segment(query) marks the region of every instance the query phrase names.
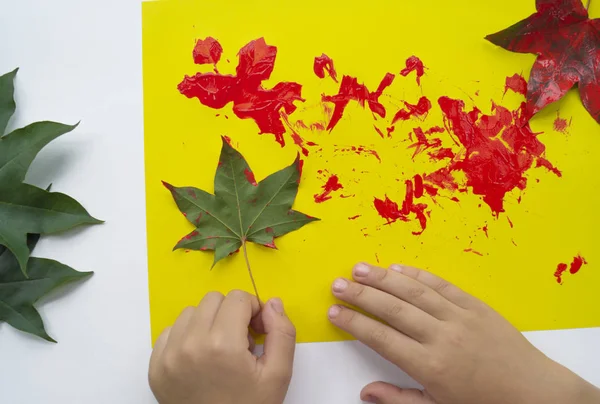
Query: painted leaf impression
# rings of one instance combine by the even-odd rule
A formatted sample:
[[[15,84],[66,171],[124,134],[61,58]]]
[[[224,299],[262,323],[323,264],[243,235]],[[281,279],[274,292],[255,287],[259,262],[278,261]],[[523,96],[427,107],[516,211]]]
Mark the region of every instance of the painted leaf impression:
[[[214,259],[213,266],[222,259],[242,249],[256,295],[259,296],[248,258],[246,243],[251,242],[275,249],[275,238],[282,236],[318,219],[292,209],[300,181],[302,161],[298,158],[289,166],[270,175],[258,183],[244,157],[223,138],[221,153],[214,180],[214,195],[194,187],[176,187],[166,182],[162,183],[171,193],[178,207],[195,229],[179,241],[173,249],[206,250],[214,251]]]
[[[533,66],[527,88],[527,116],[532,116],[549,104],[562,98],[577,83],[582,101],[585,107],[595,120],[600,122],[600,19],[589,19],[588,13],[580,0],[536,0],[536,13],[504,30],[486,37],[491,42],[513,52],[538,54],[538,57]]]

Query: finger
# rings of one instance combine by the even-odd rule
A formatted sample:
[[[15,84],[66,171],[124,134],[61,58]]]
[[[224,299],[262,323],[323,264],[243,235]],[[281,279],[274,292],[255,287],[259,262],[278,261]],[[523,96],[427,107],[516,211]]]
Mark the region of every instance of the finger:
[[[150,380],[152,380],[157,371],[159,362],[161,358],[165,348],[168,342],[171,327],[167,327],[160,335],[157,339],[154,346],[151,356],[149,366],[149,376]]]
[[[364,387],[360,394],[361,400],[371,403],[384,404],[435,404],[434,400],[425,392],[417,389],[403,389],[391,384],[383,382],[375,382]]]
[[[213,291],[206,294],[198,304],[198,309],[195,314],[194,319],[194,332],[208,332],[213,326],[220,308],[225,298],[222,293]]]
[[[374,315],[388,323],[393,328],[420,342],[426,340],[433,335],[437,335],[438,331],[439,320],[426,313],[420,309],[392,295],[377,289],[347,280],[342,278],[338,278],[334,282],[332,287],[333,293],[336,297],[369,313]]]
[[[292,372],[296,340],[296,333],[295,328],[284,311],[283,304],[279,298],[272,298],[265,305],[262,312],[262,320],[266,334],[264,348],[264,353],[259,360],[264,367],[265,375],[271,380],[281,384],[288,383],[291,378]]]
[[[185,308],[176,320],[170,331],[168,336],[169,342],[169,346],[176,346],[180,345],[184,338],[187,333],[189,325],[196,311],[196,307],[190,306]]]
[[[259,303],[256,297],[244,291],[238,290],[232,290],[225,298],[222,303],[212,328],[211,332],[215,334],[217,338],[229,341],[235,344],[243,344],[247,343],[248,327],[252,318],[259,312],[260,308]]]
[[[418,365],[426,354],[424,347],[418,342],[407,336],[379,322],[353,310],[339,305],[335,305],[329,308],[328,316],[331,322],[338,327],[354,336],[354,337],[374,350],[386,359],[395,364],[410,374],[415,374],[415,365]]]
[[[429,287],[451,302],[463,308],[467,309],[473,306],[478,300],[456,286],[438,276],[424,270],[409,266],[397,264],[392,264],[390,269],[409,277]]]
[[[395,271],[388,270],[363,263],[358,263],[353,269],[353,277],[356,282],[370,286],[388,293],[401,299],[417,307],[436,318],[443,320],[449,319],[456,311],[455,306],[450,302],[432,289],[414,279]]]
[[[256,345],[255,339],[253,337],[249,332],[247,336],[248,340],[248,349],[250,353],[254,353]]]

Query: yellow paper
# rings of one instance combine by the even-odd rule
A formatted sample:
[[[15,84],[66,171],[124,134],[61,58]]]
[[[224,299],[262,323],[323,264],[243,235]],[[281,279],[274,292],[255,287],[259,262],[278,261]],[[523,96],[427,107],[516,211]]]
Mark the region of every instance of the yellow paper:
[[[355,76],[373,92],[387,71],[397,76],[380,100],[388,110],[388,119],[375,121],[371,112],[352,101],[332,133],[306,130],[301,135],[320,146],[310,147],[294,209],[323,219],[276,240],[279,251],[249,245],[249,255],[261,297],[282,296],[286,310],[296,325],[300,342],[332,341],[350,338],[330,325],[325,312],[334,301],[329,288],[336,276],[350,277],[352,265],[362,260],[386,266],[396,262],[425,268],[445,278],[492,305],[521,330],[534,330],[600,326],[600,307],[596,298],[600,280],[597,230],[600,226],[599,126],[584,109],[576,90],[535,116],[530,124],[546,147],[546,158],[563,172],[561,178],[540,167],[527,171],[528,185],[523,192],[515,190],[504,197],[506,211],[496,219],[481,198],[469,192],[459,194],[459,203],[443,198],[425,201],[431,211],[426,230],[418,237],[419,223],[398,221],[388,226],[373,207],[373,199],[387,196],[400,203],[404,197],[404,182],[415,174],[433,171],[437,166],[422,156],[413,160],[408,135],[414,128],[444,124],[436,99],[444,95],[465,100],[469,111],[474,104],[489,115],[492,101],[515,110],[524,98],[510,91],[503,95],[505,78],[519,72],[527,78],[535,56],[507,52],[484,40],[485,35],[509,26],[534,12],[534,0],[481,1],[457,0],[348,2],[336,0],[291,2],[265,1],[206,2],[169,0],[143,4],[143,54],[147,220],[151,316],[153,340],[173,322],[184,307],[197,304],[207,291],[252,290],[242,254],[227,258],[211,270],[213,252],[171,251],[175,243],[194,228],[179,212],[169,192],[161,184],[161,179],[178,186],[194,186],[211,192],[223,134],[228,136],[249,162],[258,180],[292,162],[298,151],[287,132],[283,149],[269,133],[261,135],[254,120],[236,118],[230,104],[217,111],[179,94],[177,86],[185,75],[211,71],[214,66],[193,64],[192,52],[196,40],[212,35],[225,49],[217,68],[224,74],[235,74],[238,50],[250,41],[261,37],[278,49],[273,75],[263,84],[267,89],[282,81],[300,82],[305,100],[291,117],[308,121],[323,119],[321,94],[336,94],[339,86],[330,78],[320,79],[313,73],[313,58],[325,53],[333,59],[339,75]],[[391,139],[383,139],[373,130],[374,123],[383,129],[405,100],[413,104],[424,94],[434,103],[426,120],[413,119],[398,123]],[[316,204],[312,195],[320,193],[325,180],[318,169],[337,174],[344,188],[325,203]],[[427,69],[420,88],[413,73],[404,78],[398,74],[411,54],[420,57]],[[575,275],[565,274],[562,286],[553,275],[558,263],[569,263],[579,253],[589,262]],[[336,147],[362,145],[378,150],[381,162],[372,156],[334,151]],[[557,113],[572,122],[567,135],[552,130]],[[489,239],[480,229],[487,224]]]

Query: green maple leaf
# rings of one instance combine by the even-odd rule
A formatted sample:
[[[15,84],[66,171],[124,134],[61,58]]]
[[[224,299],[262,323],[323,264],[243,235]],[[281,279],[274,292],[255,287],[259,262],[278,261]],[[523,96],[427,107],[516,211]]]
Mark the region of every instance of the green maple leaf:
[[[28,262],[28,277],[26,278],[21,271],[19,264],[14,255],[7,249],[0,246],[0,322],[5,322],[17,329],[40,337],[51,342],[56,342],[47,333],[39,313],[34,307],[34,303],[51,291],[64,284],[84,279],[92,275],[92,272],[79,272],[56,261],[40,258],[30,258]],[[39,239],[39,235],[28,235],[28,250],[32,251]]]
[[[214,196],[199,188],[187,187],[178,188],[163,181],[164,186],[170,190],[179,209],[196,228],[178,242],[174,249],[207,250],[215,250],[213,267],[219,261],[242,248],[255,291],[258,296],[247,256],[246,243],[251,242],[276,249],[274,239],[302,227],[306,224],[319,219],[291,209],[298,191],[301,174],[301,161],[297,157],[293,164],[268,176],[257,184],[254,175],[244,157],[223,139],[223,143],[219,162],[214,179]]]
[[[54,122],[45,121],[34,123],[14,131],[0,138],[0,246],[5,246],[14,254],[24,275],[25,275],[30,252],[27,243],[27,234],[47,234],[62,231],[83,224],[96,224],[101,222],[91,216],[77,201],[66,195],[59,193],[52,193],[23,182],[30,165],[41,149],[58,137],[73,130],[77,125],[70,126]],[[14,79],[18,69],[0,77],[0,136],[4,133],[8,123],[16,108],[14,100]]]

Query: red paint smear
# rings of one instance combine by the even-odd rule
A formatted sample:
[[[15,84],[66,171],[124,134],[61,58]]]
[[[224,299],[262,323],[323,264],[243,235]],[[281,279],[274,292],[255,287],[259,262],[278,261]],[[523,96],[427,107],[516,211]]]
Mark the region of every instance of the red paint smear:
[[[425,132],[420,128],[414,128],[413,131],[417,141],[408,147],[416,149],[415,150],[412,157],[414,159],[417,155],[430,148],[438,148],[441,146],[442,142],[440,138],[436,138],[428,139]]]
[[[420,79],[424,75],[424,71],[425,67],[422,62],[419,58],[415,56],[410,56],[406,61],[406,67],[402,70],[401,70],[400,74],[405,77],[413,71],[417,72],[416,73],[416,81],[419,86],[421,85]]]
[[[378,101],[384,89],[391,85],[395,77],[392,73],[387,73],[379,84],[378,89],[374,92],[370,92],[364,84],[359,84],[357,78],[344,75],[337,94],[332,96],[326,95],[322,95],[322,101],[336,104],[330,121],[326,129],[330,132],[334,128],[342,117],[346,107],[351,100],[357,101],[364,109],[365,102],[367,102],[369,107],[373,114],[376,114],[385,119],[386,111],[382,104]]]
[[[441,148],[435,151],[431,152],[428,153],[428,154],[431,160],[440,160],[445,159],[447,158],[452,159],[456,156],[455,155],[451,148]]]
[[[522,76],[518,74],[514,74],[514,75],[510,77],[506,77],[505,90],[504,95],[508,90],[512,90],[513,92],[525,95],[527,94],[527,82]]]
[[[562,172],[551,164],[549,161],[544,158],[539,157],[541,158],[538,158],[536,164],[536,168],[539,167],[543,167],[557,175],[558,177],[562,177]]]
[[[469,249],[465,249],[464,252],[470,252],[479,256],[483,256],[483,254],[479,252],[472,249],[473,248],[467,248]]]
[[[313,67],[314,72],[319,78],[323,79],[326,72],[336,83],[338,82],[337,77],[337,73],[334,67],[333,60],[325,54],[323,53],[320,57],[315,57]]]
[[[204,39],[199,39],[196,44],[193,51],[193,55],[194,63],[199,64],[211,64],[215,65],[219,62],[223,49],[219,42],[210,36]]]
[[[415,198],[421,198],[423,195],[424,190],[423,185],[423,180],[422,176],[417,174],[418,175],[415,175],[413,179],[414,183],[414,194]]]
[[[363,215],[354,215],[356,216],[349,217],[348,220],[355,220]]]
[[[511,220],[507,215],[507,219],[509,224],[511,228],[514,228],[513,222]]]
[[[374,156],[381,163],[381,159],[379,155],[376,150],[371,149],[361,145],[362,146],[355,146],[343,147],[334,149],[335,152],[340,152],[353,153],[358,155],[362,155],[365,154]]]
[[[179,92],[189,98],[196,97],[204,105],[217,110],[232,102],[234,112],[238,118],[245,119],[250,118],[255,121],[260,130],[260,134],[267,133],[275,135],[275,139],[283,147],[285,143],[283,136],[285,129],[279,113],[282,109],[289,115],[296,110],[295,101],[304,101],[301,96],[301,85],[293,82],[279,82],[271,89],[265,89],[262,85],[262,81],[269,79],[274,67],[277,50],[276,46],[269,46],[265,42],[263,37],[250,42],[241,49],[238,54],[239,59],[235,76],[215,73],[198,73],[191,77],[186,75],[178,87]]]
[[[254,186],[258,186],[257,185],[253,172],[251,171],[247,168],[244,169],[244,174],[248,182]]]
[[[587,264],[586,260],[582,257],[579,255],[575,257],[570,265],[569,273],[574,274],[578,273],[582,266],[582,265]]]
[[[383,133],[377,126],[373,125],[375,130],[376,130],[376,132],[381,136],[379,137],[383,138],[385,137]]]
[[[302,175],[304,164],[304,160],[300,160],[299,158],[298,163],[298,167],[299,177],[299,181]]]
[[[411,104],[407,102],[403,102],[406,108],[398,111],[392,120],[392,124],[393,124],[400,120],[407,120],[413,117],[424,118],[431,109],[432,105],[430,101],[426,96],[421,97],[416,105]]]
[[[333,192],[343,188],[342,184],[339,183],[339,178],[335,175],[331,175],[328,179],[325,185],[321,187],[325,190],[320,194],[315,194],[314,199],[316,203],[321,203],[333,198],[329,195]]]
[[[309,152],[305,145],[310,146],[317,146],[316,143],[310,141],[306,142],[292,126],[289,121],[288,114],[283,111],[280,112],[281,117],[286,125],[290,130],[292,139],[296,145],[300,148],[303,155],[308,157]]]
[[[563,263],[559,263],[554,274],[555,278],[556,276],[557,283],[562,284],[562,276],[563,274],[568,268],[567,264]]]
[[[415,195],[413,182],[409,180],[405,181],[406,189],[405,198],[400,209],[397,203],[389,199],[389,198],[386,194],[385,201],[374,197],[374,205],[379,215],[386,220],[388,225],[398,220],[408,222],[410,213],[414,213],[421,226],[421,230],[417,232],[413,231],[412,235],[421,235],[426,228],[427,220],[425,214],[426,204],[420,203],[414,204]]]
[[[568,130],[571,124],[572,119],[568,121],[566,119],[560,118],[560,116],[558,112],[557,113],[557,117],[554,122],[553,127],[555,131],[565,134],[568,134]]]

